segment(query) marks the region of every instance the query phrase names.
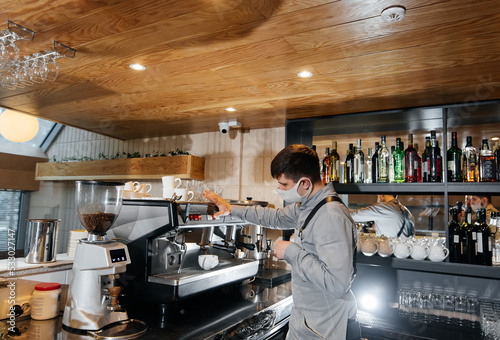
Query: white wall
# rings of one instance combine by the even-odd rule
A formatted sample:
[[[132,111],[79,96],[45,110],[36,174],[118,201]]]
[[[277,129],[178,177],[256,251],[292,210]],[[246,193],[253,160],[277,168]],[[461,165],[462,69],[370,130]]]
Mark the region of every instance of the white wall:
[[[232,130],[229,134],[223,135],[218,132],[166,137],[139,139],[122,141],[71,127],[65,127],[47,153],[50,160],[55,156],[57,160],[73,157],[81,158],[85,156],[97,159],[100,153],[110,156],[123,152],[130,153],[138,152],[143,155],[147,153],[160,152],[166,153],[172,150],[180,149],[206,159],[205,168],[205,183],[221,185],[224,190],[223,196],[228,199],[245,199],[250,196],[253,200],[266,201],[278,207],[282,207],[282,201],[276,191],[277,184],[270,175],[270,161],[284,147],[285,135],[285,128],[262,129],[247,131]],[[76,215],[74,192],[74,181],[42,181],[39,192],[32,192],[28,218],[60,218],[61,222],[58,243],[58,252],[66,252],[69,229],[83,229]],[[152,196],[161,196],[161,181],[146,181],[153,185]]]

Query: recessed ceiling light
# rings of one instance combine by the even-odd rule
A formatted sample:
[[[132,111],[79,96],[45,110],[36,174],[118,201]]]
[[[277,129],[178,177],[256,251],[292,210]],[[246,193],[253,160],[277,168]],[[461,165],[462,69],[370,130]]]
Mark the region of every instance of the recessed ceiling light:
[[[237,110],[233,107],[229,107],[225,109],[225,110],[229,112],[233,112]]]
[[[308,71],[304,71],[300,72],[296,75],[302,78],[306,78],[314,76],[313,75],[313,73]]]
[[[141,71],[146,69],[146,67],[140,64],[130,64],[129,67],[135,70],[139,70]]]
[[[405,7],[401,6],[392,6],[385,9],[381,12],[381,17],[383,21],[387,22],[392,23],[400,21],[404,18],[406,10]]]
[[[500,140],[500,137],[492,137],[491,140],[496,141]]]

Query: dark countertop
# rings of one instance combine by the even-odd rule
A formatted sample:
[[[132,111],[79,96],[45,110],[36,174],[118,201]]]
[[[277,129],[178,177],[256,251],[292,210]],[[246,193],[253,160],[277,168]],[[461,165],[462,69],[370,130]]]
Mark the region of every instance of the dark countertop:
[[[200,339],[214,339],[217,333],[226,334],[219,339],[229,339],[231,330],[239,323],[273,307],[288,305],[288,314],[291,307],[292,300],[291,293],[291,282],[286,282],[271,288],[267,288],[250,284],[243,286],[233,286],[221,291],[215,292],[167,306],[165,316],[161,316],[159,306],[146,306],[142,308],[128,309],[129,317],[143,321],[149,326],[148,332],[139,339],[149,340],[154,339],[176,340],[185,339],[193,340]],[[20,333],[16,336],[6,337],[6,339],[21,339],[38,340],[61,339],[82,340],[94,339],[88,336],[72,334],[62,329],[62,315],[57,318],[41,321],[32,320],[28,318],[16,321],[16,326]],[[5,319],[1,324],[5,324]]]

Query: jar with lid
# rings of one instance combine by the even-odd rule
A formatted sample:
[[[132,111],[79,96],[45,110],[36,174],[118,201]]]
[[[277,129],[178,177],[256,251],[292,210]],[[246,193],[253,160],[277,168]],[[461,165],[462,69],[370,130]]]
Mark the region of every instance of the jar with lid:
[[[36,285],[32,297],[31,318],[37,320],[45,320],[53,318],[59,315],[59,307],[61,295],[61,284],[57,283],[41,283]]]

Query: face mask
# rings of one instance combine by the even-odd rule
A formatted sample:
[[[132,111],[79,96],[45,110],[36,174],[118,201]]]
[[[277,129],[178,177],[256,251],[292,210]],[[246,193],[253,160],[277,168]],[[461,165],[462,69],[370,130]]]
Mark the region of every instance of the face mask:
[[[476,212],[477,210],[482,208],[481,202],[480,201],[476,203],[471,205],[471,208],[473,212]]]
[[[303,179],[310,180],[307,178],[301,178],[294,187],[289,190],[283,190],[277,189],[278,193],[282,198],[284,200],[293,203],[302,203],[310,194],[312,190],[312,182],[308,191],[304,196],[300,196],[298,192],[298,189],[299,185]]]

